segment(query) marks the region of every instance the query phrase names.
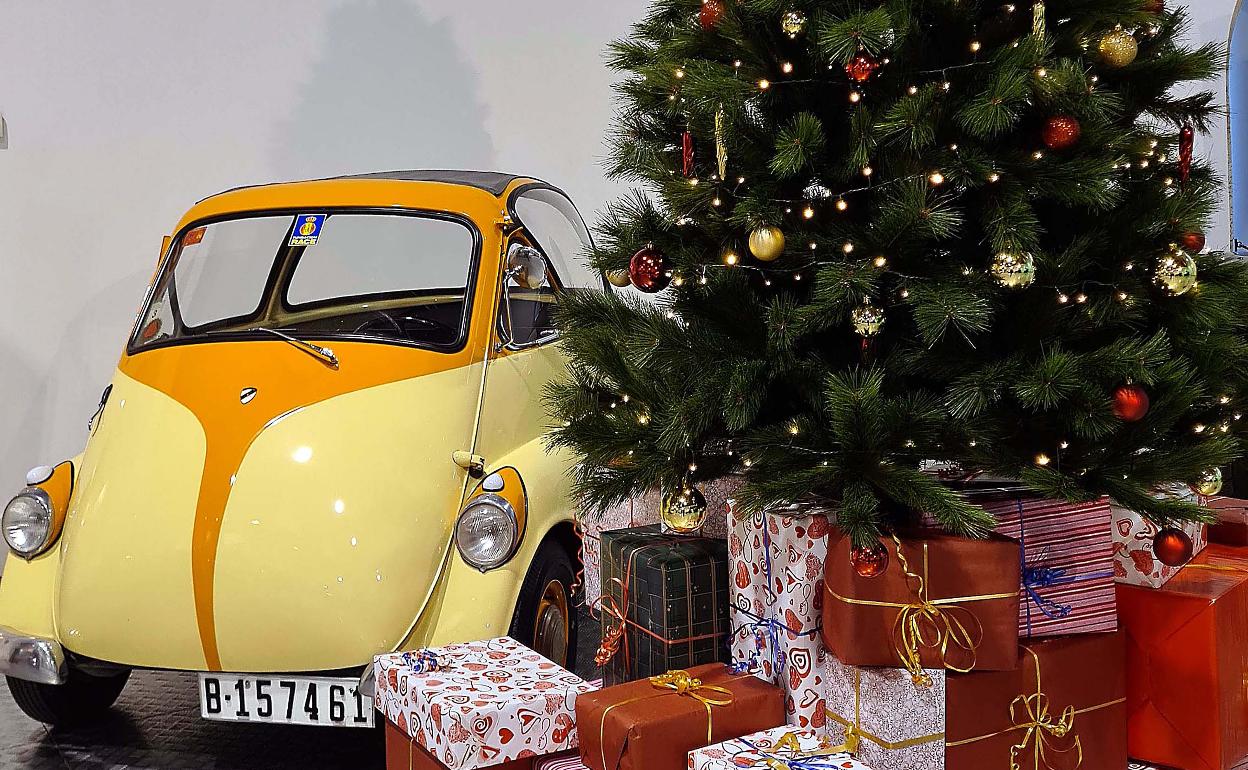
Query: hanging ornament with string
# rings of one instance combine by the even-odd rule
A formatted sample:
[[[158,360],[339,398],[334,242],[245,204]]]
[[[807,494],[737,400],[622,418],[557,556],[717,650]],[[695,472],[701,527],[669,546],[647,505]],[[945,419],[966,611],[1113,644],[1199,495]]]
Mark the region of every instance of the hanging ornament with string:
[[[722,180],[726,180],[728,157],[728,151],[726,141],[726,113],[721,102],[715,116],[715,138],[718,176]]]
[[[783,14],[781,21],[781,30],[791,39],[795,39],[805,31],[808,21],[806,14],[798,10],[791,10]]]
[[[682,173],[685,178],[692,178],[694,173],[695,157],[694,140],[691,132],[687,129],[682,136]]]
[[[868,338],[876,336],[881,332],[885,322],[885,315],[882,309],[871,304],[870,298],[864,298],[863,303],[851,312],[851,321],[857,333]]]
[[[1189,484],[1189,488],[1196,494],[1206,497],[1212,497],[1218,495],[1223,487],[1223,475],[1220,468],[1215,467],[1201,473],[1196,480]]]
[[[1180,239],[1181,246],[1189,252],[1201,253],[1205,249],[1206,243],[1206,237],[1204,233],[1199,231],[1192,231],[1183,234]]]
[[[1036,279],[1036,266],[1034,258],[1031,254],[1024,252],[1020,253],[1000,252],[993,258],[990,268],[990,272],[1001,286],[1012,289],[1020,289],[1031,285]]]
[[[1143,419],[1147,414],[1150,407],[1150,401],[1147,391],[1140,385],[1129,382],[1120,386],[1114,391],[1112,408],[1117,417],[1125,422],[1136,422]]]
[[[706,520],[708,512],[707,502],[702,492],[692,485],[686,482],[678,489],[669,492],[661,499],[660,515],[663,524],[668,531],[677,534],[693,534],[700,530]]]
[[[1037,37],[1044,37],[1047,31],[1046,18],[1046,10],[1044,0],[1040,0],[1034,3],[1033,8],[1033,34]]]
[[[1169,251],[1159,258],[1154,277],[1155,283],[1174,296],[1183,295],[1195,287],[1198,277],[1198,268],[1196,262],[1190,254],[1184,251],[1176,244],[1171,244]]]
[[[1194,545],[1190,536],[1181,529],[1174,527],[1167,527],[1158,531],[1154,537],[1153,544],[1153,550],[1159,561],[1163,564],[1170,567],[1182,567],[1193,557]]]
[[[860,49],[845,66],[845,70],[848,76],[856,82],[861,83],[868,81],[880,66],[879,60],[864,49]]]
[[[1138,55],[1138,42],[1131,34],[1120,26],[1102,37],[1099,43],[1098,50],[1101,61],[1106,65],[1112,68],[1123,68],[1134,62]]]
[[[877,543],[861,548],[854,548],[850,555],[850,561],[856,573],[863,578],[875,578],[883,575],[889,564],[889,551],[882,545]]]
[[[761,226],[752,231],[749,237],[749,250],[759,261],[772,262],[783,254],[786,243],[785,235],[779,228],[772,226]]]
[[[700,25],[704,31],[710,31],[716,27],[722,19],[726,11],[723,0],[703,0],[698,17]]]
[[[1192,125],[1188,124],[1183,126],[1180,132],[1179,151],[1179,176],[1181,185],[1186,186],[1190,179],[1193,157],[1195,132]]]
[[[640,291],[647,293],[658,293],[667,287],[671,280],[671,272],[666,258],[660,250],[649,244],[634,254],[629,263],[628,273],[631,284]]]
[[[1080,140],[1082,131],[1080,122],[1074,117],[1069,115],[1056,115],[1047,120],[1042,132],[1042,141],[1048,149],[1058,151],[1069,149],[1075,146]]]

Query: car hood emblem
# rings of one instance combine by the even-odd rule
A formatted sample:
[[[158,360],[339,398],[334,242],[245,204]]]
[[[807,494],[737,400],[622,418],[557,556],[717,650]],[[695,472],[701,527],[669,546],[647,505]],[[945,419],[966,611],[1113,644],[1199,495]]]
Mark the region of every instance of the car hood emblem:
[[[249,404],[256,396],[258,392],[256,388],[252,387],[247,387],[242,390],[239,397],[242,404]]]

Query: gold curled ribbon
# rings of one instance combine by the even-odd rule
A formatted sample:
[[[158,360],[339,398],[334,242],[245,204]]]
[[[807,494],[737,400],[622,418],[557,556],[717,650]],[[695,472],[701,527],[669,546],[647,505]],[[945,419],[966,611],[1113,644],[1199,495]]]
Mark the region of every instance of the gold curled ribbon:
[[[856,755],[862,740],[867,740],[886,750],[892,751],[905,749],[944,740],[944,732],[897,741],[888,741],[863,729],[861,723],[861,672],[854,668],[854,713],[852,721],[830,709],[825,709],[825,716],[840,725],[845,731],[845,742],[837,746],[831,747],[830,751],[838,753],[843,752]]]
[[[1012,726],[1006,729],[958,741],[947,741],[946,748],[952,748],[972,744],[1022,730],[1022,738],[1010,748],[1010,770],[1024,770],[1019,763],[1019,756],[1030,749],[1033,770],[1077,770],[1083,763],[1082,741],[1074,728],[1075,717],[1125,703],[1125,697],[1084,708],[1067,707],[1060,712],[1060,717],[1055,719],[1050,711],[1048,696],[1043,691],[1040,658],[1031,648],[1024,646],[1023,650],[1033,659],[1036,683],[1035,692],[1020,695],[1012,701],[1009,711]],[[1075,763],[1056,766],[1050,760],[1050,753],[1060,756],[1073,755]]]
[[[900,539],[893,535],[898,562],[908,582],[914,589],[916,601],[907,603],[867,600],[843,596],[828,588],[828,593],[834,598],[849,605],[894,608],[899,610],[893,629],[894,646],[899,660],[910,674],[916,686],[931,687],[931,677],[923,669],[921,651],[927,649],[935,649],[943,668],[959,673],[968,673],[976,667],[978,649],[982,642],[983,628],[975,614],[960,604],[1016,598],[1016,592],[930,599],[928,584],[928,543],[922,543],[923,555],[922,575],[913,571],[903,551]],[[948,662],[949,651],[955,647],[969,653],[970,665],[958,666]]]
[[[771,770],[793,770],[794,764],[800,762],[805,765],[807,760],[829,757],[843,753],[844,751],[832,746],[826,737],[820,737],[820,747],[809,750],[804,750],[796,733],[791,731],[786,733],[769,749],[754,748],[762,757],[763,765]]]
[[[629,704],[671,694],[696,700],[705,707],[707,719],[707,745],[713,744],[713,707],[727,706],[734,702],[735,697],[731,690],[722,686],[705,684],[702,680],[692,676],[686,670],[672,670],[661,675],[648,678],[649,684],[662,692],[647,694],[611,704],[603,710],[600,720],[598,735],[602,767],[607,770],[608,766],[605,753],[605,724],[608,714],[615,709]],[[729,681],[753,677],[752,673],[733,677]]]

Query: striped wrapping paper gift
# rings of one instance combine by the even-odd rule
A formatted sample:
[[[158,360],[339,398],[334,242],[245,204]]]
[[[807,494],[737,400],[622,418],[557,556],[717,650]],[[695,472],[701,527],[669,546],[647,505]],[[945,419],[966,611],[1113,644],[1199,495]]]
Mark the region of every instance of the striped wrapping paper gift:
[[[1076,503],[1033,497],[1020,497],[983,501],[979,504],[998,518],[997,532],[1018,540],[1022,547],[1023,563],[1019,628],[1022,638],[1078,633],[1111,632],[1118,628],[1114,580],[1114,555],[1111,527],[1111,507],[1107,498],[1092,502]]]

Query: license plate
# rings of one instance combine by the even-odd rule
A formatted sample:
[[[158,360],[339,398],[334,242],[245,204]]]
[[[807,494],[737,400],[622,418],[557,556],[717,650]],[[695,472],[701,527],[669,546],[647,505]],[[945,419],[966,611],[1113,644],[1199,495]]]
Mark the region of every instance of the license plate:
[[[358,692],[358,680],[317,677],[220,674],[199,674],[199,691],[202,718],[209,720],[348,727],[371,727],[374,723],[372,699]]]

